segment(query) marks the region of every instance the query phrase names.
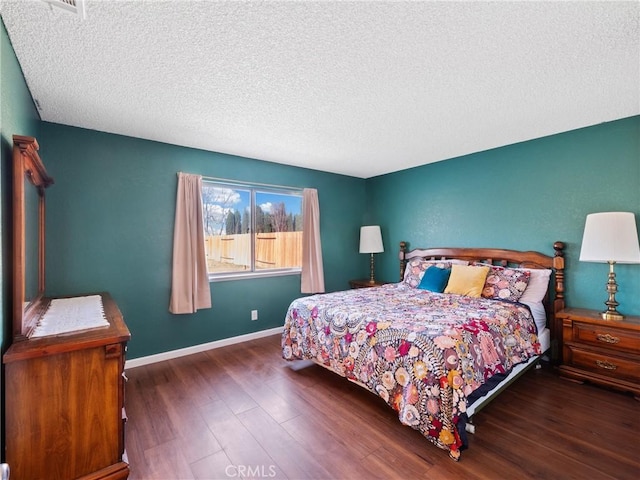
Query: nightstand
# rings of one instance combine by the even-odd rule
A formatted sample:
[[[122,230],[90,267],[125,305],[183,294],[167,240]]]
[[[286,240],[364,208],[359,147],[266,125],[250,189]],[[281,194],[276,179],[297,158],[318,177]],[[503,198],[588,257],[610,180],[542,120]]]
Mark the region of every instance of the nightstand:
[[[637,400],[640,400],[640,316],[627,316],[623,321],[611,321],[603,320],[598,311],[574,308],[567,308],[556,314],[556,318],[562,321],[563,342],[562,355],[563,364],[559,368],[561,377],[580,382],[588,381],[620,390],[632,392]]]
[[[372,282],[371,284],[369,279],[360,279],[358,280],[351,280],[350,279],[349,284],[352,289],[361,288],[365,288],[372,287],[381,286],[387,283],[388,282],[384,282],[377,280],[373,283]]]

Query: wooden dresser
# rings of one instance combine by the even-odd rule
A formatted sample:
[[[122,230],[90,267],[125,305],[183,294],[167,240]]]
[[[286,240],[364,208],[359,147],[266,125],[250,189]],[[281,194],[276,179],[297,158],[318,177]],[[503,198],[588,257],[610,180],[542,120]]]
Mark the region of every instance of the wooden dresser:
[[[561,376],[578,381],[587,380],[598,384],[633,393],[636,398],[640,400],[640,316],[627,316],[623,321],[610,321],[601,319],[600,312],[585,309],[569,308],[556,314],[556,318],[562,322],[563,340],[563,363],[559,368]]]
[[[11,478],[26,480],[49,479],[122,479],[128,477],[129,468],[124,459],[124,378],[123,374],[126,346],[130,333],[116,304],[109,294],[103,293],[101,298],[109,326],[52,336],[14,342],[4,355],[6,408],[5,430],[6,460],[11,469]]]

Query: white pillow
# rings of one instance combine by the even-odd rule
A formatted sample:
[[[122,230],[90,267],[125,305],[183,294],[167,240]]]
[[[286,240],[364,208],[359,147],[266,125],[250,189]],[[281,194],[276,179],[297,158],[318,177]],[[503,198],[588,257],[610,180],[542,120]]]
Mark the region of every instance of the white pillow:
[[[530,271],[530,277],[528,285],[519,300],[522,303],[532,302],[530,303],[542,302],[547,292],[549,284],[549,280],[551,273],[551,269],[535,269],[519,268],[515,270]]]
[[[521,268],[515,270],[526,270],[530,272],[530,278],[527,287],[518,302],[528,305],[530,309],[539,332],[541,332],[546,326],[546,313],[542,301],[547,293],[551,271],[550,269],[533,269]]]

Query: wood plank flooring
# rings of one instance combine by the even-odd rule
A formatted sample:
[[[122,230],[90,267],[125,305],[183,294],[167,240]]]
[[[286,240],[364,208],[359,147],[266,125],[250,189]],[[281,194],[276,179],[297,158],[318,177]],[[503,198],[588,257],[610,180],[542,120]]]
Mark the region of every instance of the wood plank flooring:
[[[586,384],[580,385],[559,378],[553,368],[532,369],[474,417],[477,433],[469,436],[470,448],[462,453],[460,462],[451,461],[446,452],[429,443],[419,432],[400,424],[394,411],[376,396],[317,365],[306,362],[287,362],[281,359],[278,335],[128,370],[126,445],[132,480],[218,479],[243,478],[308,479],[563,479],[636,479],[640,474],[640,404],[631,396]]]

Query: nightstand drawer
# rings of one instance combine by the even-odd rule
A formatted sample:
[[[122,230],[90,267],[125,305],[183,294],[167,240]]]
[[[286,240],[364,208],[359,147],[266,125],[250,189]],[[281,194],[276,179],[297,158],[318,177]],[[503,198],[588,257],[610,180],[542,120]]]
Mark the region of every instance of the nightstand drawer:
[[[573,340],[584,343],[599,346],[605,348],[613,348],[617,351],[624,351],[632,353],[640,354],[640,334],[634,331],[610,328],[598,325],[577,322],[573,322]]]
[[[640,383],[640,363],[638,360],[628,359],[602,353],[596,351],[584,350],[571,344],[566,344],[570,352],[570,356],[568,364],[573,367],[618,379],[622,379],[637,383]]]
[[[560,375],[573,381],[588,381],[605,386],[633,393],[636,399],[640,400],[640,317],[629,315],[620,321],[604,320],[599,311],[576,308],[568,308],[557,313],[556,318],[562,320],[563,356],[563,365],[559,366]]]

